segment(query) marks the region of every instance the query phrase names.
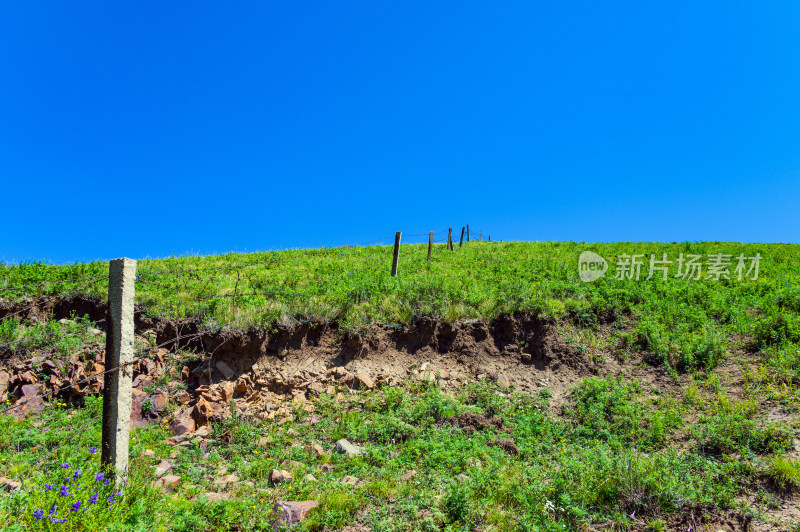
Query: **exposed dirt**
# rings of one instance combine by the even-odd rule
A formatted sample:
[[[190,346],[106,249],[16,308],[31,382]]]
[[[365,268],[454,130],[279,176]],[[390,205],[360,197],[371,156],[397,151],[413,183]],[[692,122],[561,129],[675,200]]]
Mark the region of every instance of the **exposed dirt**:
[[[144,317],[143,309],[137,307],[136,322],[137,334],[153,331],[158,345],[173,351],[177,347],[207,355],[210,359],[200,368],[193,368],[200,385],[235,379],[246,373],[260,387],[278,393],[307,386],[335,368],[340,368],[342,382],[369,386],[373,382],[397,382],[406,378],[438,380],[447,388],[480,378],[495,378],[502,384],[528,392],[546,389],[553,395],[553,405],[559,405],[568,387],[585,376],[608,373],[616,364],[598,365],[566,343],[552,320],[525,315],[505,316],[491,322],[477,321],[449,323],[425,317],[402,329],[376,325],[367,327],[359,332],[339,330],[335,323],[301,323],[291,328],[204,331],[199,321],[192,319],[171,320]],[[0,302],[0,318],[15,315],[34,321],[68,318],[72,315],[88,315],[101,329],[105,327],[107,304],[98,298],[80,296],[57,298],[45,296],[29,302],[12,304]],[[216,370],[221,361],[234,371],[233,377]]]

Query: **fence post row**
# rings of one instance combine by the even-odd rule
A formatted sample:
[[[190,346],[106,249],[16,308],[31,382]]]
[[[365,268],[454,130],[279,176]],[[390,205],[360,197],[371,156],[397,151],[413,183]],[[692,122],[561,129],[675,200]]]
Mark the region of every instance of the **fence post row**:
[[[470,240],[470,231],[468,223],[466,226],[466,241],[469,242]]]
[[[460,248],[463,244],[465,229],[466,228],[462,226],[461,236],[460,239],[459,246]]]
[[[397,231],[395,238],[394,250],[392,268],[391,273],[392,278],[397,275],[398,262],[400,246],[401,235],[401,231]]]
[[[109,261],[109,287],[108,291],[109,311],[106,345],[105,369],[120,368],[115,371],[109,371],[104,378],[101,456],[102,464],[108,466],[117,483],[124,483],[127,477],[128,465],[130,422],[132,403],[132,382],[134,346],[134,308],[136,261],[128,258],[120,258]]]
[[[452,232],[452,228],[451,226],[448,230],[448,239],[447,248],[452,251],[453,249]]]

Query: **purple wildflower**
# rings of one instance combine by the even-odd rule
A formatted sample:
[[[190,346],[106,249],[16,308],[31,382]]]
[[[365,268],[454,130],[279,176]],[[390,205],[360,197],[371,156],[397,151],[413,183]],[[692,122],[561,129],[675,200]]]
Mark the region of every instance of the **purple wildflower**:
[[[53,485],[45,484],[44,483],[45,490],[48,491],[52,490],[54,486]]]
[[[60,468],[64,469],[68,469],[69,468],[69,464],[66,463],[62,463],[60,466]]]
[[[55,503],[49,510],[49,515],[52,516],[56,513],[57,509],[57,505]]]
[[[40,509],[38,509],[33,512],[33,516],[38,520],[42,519],[44,516],[44,512]]]
[[[108,496],[108,503],[109,505],[115,502],[113,495],[113,494]]]
[[[77,479],[81,474],[82,473],[82,469],[76,469],[73,476],[73,479]]]
[[[89,450],[91,454],[95,454],[97,447],[95,446],[91,446]]]
[[[110,480],[109,478],[106,478],[104,482],[104,486],[107,486],[109,484]]]
[[[73,512],[78,511],[81,505],[81,501],[76,501],[71,507],[71,509]]]
[[[60,494],[63,496],[69,496],[69,493],[66,485],[62,485],[61,487]]]
[[[103,480],[104,476],[104,473],[100,473],[95,475],[95,481],[99,481]]]
[[[51,520],[53,521],[51,522],[56,523],[62,523],[66,521],[66,518],[58,519],[55,518]]]
[[[89,499],[89,502],[92,504],[97,504],[98,495],[99,495],[98,493],[94,493]]]

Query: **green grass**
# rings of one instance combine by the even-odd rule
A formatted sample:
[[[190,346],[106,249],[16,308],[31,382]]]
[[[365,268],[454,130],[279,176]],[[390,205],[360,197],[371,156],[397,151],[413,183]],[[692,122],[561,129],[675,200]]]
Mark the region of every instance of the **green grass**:
[[[521,312],[568,320],[589,333],[609,316],[625,318],[632,327],[613,331],[612,347],[643,350],[650,359],[676,369],[712,368],[733,348],[764,348],[793,345],[800,339],[800,249],[797,245],[712,242],[671,244],[645,243],[587,244],[570,242],[508,243],[472,242],[451,252],[435,245],[432,262],[426,261],[427,245],[402,245],[398,277],[390,277],[391,246],[377,246],[321,249],[143,260],[138,262],[137,301],[147,306],[154,315],[199,317],[208,325],[271,326],[309,320],[336,322],[345,330],[371,324],[406,324],[423,315],[447,320],[486,319]],[[0,287],[32,286],[26,292],[4,291],[3,298],[22,300],[36,294],[88,293],[105,297],[107,263],[54,266],[37,263],[0,267]],[[646,281],[651,253],[675,261],[680,253],[701,255],[704,262],[715,252],[734,256],[730,280],[690,280],[674,277],[678,266],[673,262],[667,281],[658,274]],[[608,259],[610,271],[601,279],[587,284],[578,279],[577,260],[583,250],[593,250]],[[645,254],[640,281],[614,279],[616,257],[625,254]],[[758,280],[738,279],[733,274],[738,254],[762,256]],[[73,282],[60,281],[94,276],[101,279]]]
[[[78,435],[72,445],[63,446],[27,475],[25,488],[0,499],[0,519],[10,530],[49,529],[32,514],[57,502],[69,521],[60,530],[123,530],[220,530],[237,529],[267,530],[273,500],[320,499],[321,505],[303,524],[306,530],[336,529],[357,519],[377,530],[469,530],[476,526],[494,530],[581,530],[583,526],[611,521],[623,528],[633,525],[632,514],[654,521],[691,508],[730,508],[746,483],[758,474],[754,459],[728,457],[724,460],[700,450],[680,454],[668,445],[674,427],[656,427],[652,419],[633,431],[606,430],[607,416],[583,413],[588,390],[600,390],[605,410],[631,417],[647,399],[637,394],[640,383],[612,378],[578,387],[572,395],[573,412],[563,418],[548,414],[547,400],[514,393],[499,395],[497,385],[488,381],[474,383],[453,396],[432,385],[409,383],[339,399],[323,394],[316,403],[316,423],[298,420],[281,425],[233,416],[215,427],[216,439],[205,456],[195,443],[181,450],[173,471],[183,478],[175,499],[151,487],[153,465],[177,448],[164,445],[165,429],[153,426],[135,430],[131,442],[133,462],[128,486],[115,504],[87,505],[99,464],[88,448],[99,443],[100,422]],[[0,474],[11,477],[44,456],[74,427],[100,413],[101,400],[90,397],[80,409],[48,408],[42,419],[48,430],[34,430],[31,423],[0,419]],[[471,435],[440,421],[443,417],[464,412],[491,413],[494,408],[504,412],[506,432],[492,427]],[[338,454],[314,459],[304,448],[309,443],[320,443],[328,449],[341,436],[363,445],[364,455],[350,459]],[[235,472],[241,480],[231,501],[210,503],[195,496],[214,489],[212,481],[226,472]],[[284,460],[300,461],[293,483],[271,486],[268,481],[269,470],[283,467]],[[64,498],[55,491],[78,468],[90,487]],[[498,437],[514,439],[520,453],[512,456],[488,443]],[[364,482],[356,487],[340,484],[344,475],[358,476]],[[781,478],[792,478],[784,462],[773,461],[773,469],[783,471]],[[85,508],[77,513],[67,510],[80,494]],[[400,476],[412,468],[419,473],[407,482]],[[157,452],[154,460],[141,457],[147,447]],[[332,473],[321,470],[324,462],[335,465]],[[312,473],[319,482],[304,481],[305,473]],[[54,491],[45,491],[44,483],[57,485]],[[58,468],[61,462],[71,465],[67,472]]]

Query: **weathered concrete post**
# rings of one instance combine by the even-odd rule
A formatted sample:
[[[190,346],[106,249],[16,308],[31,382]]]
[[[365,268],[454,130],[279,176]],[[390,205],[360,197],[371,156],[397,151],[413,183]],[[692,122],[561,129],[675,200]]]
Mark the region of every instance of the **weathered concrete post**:
[[[396,234],[394,247],[392,268],[391,271],[391,276],[393,277],[397,275],[398,262],[401,236],[401,232],[397,230]]]
[[[109,262],[109,317],[106,344],[105,367],[108,370],[119,367],[118,371],[110,371],[104,376],[101,463],[109,467],[118,484],[126,481],[128,468],[130,422],[132,403],[132,382],[134,346],[134,307],[136,260],[121,258]]]

